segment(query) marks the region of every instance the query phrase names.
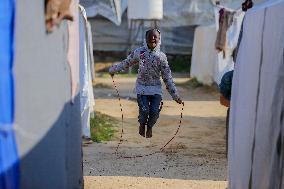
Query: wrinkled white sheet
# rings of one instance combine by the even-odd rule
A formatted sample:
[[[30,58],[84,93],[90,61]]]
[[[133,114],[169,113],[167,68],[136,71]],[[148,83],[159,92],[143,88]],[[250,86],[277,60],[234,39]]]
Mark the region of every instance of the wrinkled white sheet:
[[[284,0],[280,1],[274,1],[258,7],[257,6],[246,14],[243,29],[243,35],[235,68],[232,89],[229,138],[229,160],[228,164],[229,172],[229,189],[250,189],[284,188],[283,181],[283,163],[284,151],[283,153],[284,125],[283,117],[284,111],[284,21]]]
[[[91,137],[90,128],[90,116],[91,112],[93,112],[94,101],[94,97],[92,83],[92,73],[91,75],[92,70],[91,67],[93,67],[93,52],[91,48],[92,40],[90,33],[89,24],[87,20],[86,13],[83,7],[81,5],[80,8],[79,16],[80,42],[80,102],[82,130],[83,136],[89,138]]]
[[[214,47],[216,36],[216,32],[215,25],[210,25],[212,26],[200,26],[196,28],[194,38],[194,42],[192,54],[191,67],[191,71],[190,75],[191,77],[195,77],[198,81],[204,84],[211,85],[214,81],[215,67],[217,63],[218,59],[217,53]]]

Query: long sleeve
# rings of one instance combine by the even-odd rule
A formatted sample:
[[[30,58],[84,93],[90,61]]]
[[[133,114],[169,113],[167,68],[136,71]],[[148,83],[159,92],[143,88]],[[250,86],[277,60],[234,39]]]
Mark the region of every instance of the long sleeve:
[[[109,73],[113,74],[116,73],[117,73],[130,67],[138,63],[139,62],[138,53],[136,49],[135,51],[131,52],[131,53],[126,59],[119,63],[114,65],[111,68],[110,66]]]
[[[165,55],[162,57],[161,64],[161,75],[164,82],[168,91],[174,100],[178,100],[176,99],[180,98],[174,83],[173,80],[171,73],[170,67],[169,67],[167,59]]]

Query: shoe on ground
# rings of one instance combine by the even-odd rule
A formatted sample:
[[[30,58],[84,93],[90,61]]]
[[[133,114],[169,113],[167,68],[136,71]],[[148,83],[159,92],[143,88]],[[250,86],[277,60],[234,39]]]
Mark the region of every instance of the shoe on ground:
[[[139,135],[142,135],[140,136],[145,137],[145,126],[144,125],[140,125],[139,128]]]
[[[147,127],[146,138],[151,138],[152,136],[152,127]]]
[[[83,145],[92,144],[93,142],[91,138],[83,137],[82,139]]]

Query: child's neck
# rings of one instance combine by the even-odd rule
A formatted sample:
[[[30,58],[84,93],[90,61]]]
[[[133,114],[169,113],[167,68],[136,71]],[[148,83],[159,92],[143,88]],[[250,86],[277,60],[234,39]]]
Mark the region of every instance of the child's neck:
[[[147,45],[148,48],[151,52],[154,51],[155,48],[150,48],[148,44]]]

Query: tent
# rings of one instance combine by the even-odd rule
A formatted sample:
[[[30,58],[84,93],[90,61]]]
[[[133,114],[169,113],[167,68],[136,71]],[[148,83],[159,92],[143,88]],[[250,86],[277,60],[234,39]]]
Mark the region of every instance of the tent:
[[[216,51],[214,47],[216,36],[216,29],[215,25],[210,25],[208,26],[198,26],[195,30],[194,40],[194,44],[192,53],[191,70],[191,74],[190,72],[191,77],[194,77],[200,82],[207,85],[211,85],[214,81],[214,76],[215,71],[214,71],[218,61],[218,56]]]
[[[243,27],[243,33],[234,73],[231,102],[229,140],[229,160],[228,164],[229,172],[229,189],[254,189],[283,188],[283,181],[284,177],[283,172],[284,154],[283,150],[284,140],[284,122],[283,118],[284,112],[284,31],[284,0],[270,1],[262,5],[256,6],[246,14]]]
[[[164,5],[164,19],[158,24],[162,32],[162,50],[167,53],[176,54],[191,54],[193,45],[194,33],[195,27],[199,25],[209,25],[214,23],[214,14],[213,3],[210,1],[199,1],[177,0],[173,2],[172,0],[164,0],[163,7]],[[80,2],[85,8],[92,26],[93,36],[95,42],[94,45],[94,50],[103,51],[125,51],[129,45],[127,44],[128,38],[128,27],[129,29],[127,14],[127,0],[80,0]],[[232,8],[238,8],[244,0],[221,0],[221,3]],[[136,46],[142,45],[142,36],[145,35],[139,32]],[[263,0],[255,0],[256,3],[265,1]]]

